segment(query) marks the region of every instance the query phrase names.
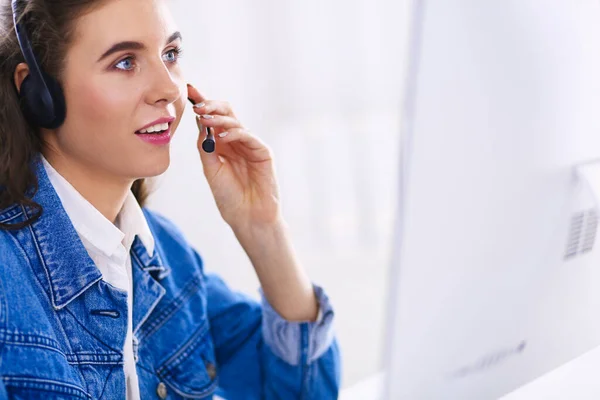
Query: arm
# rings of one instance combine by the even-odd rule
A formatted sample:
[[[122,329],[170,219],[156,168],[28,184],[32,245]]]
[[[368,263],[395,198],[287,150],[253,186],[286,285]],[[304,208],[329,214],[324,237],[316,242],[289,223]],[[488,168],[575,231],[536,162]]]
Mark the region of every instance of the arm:
[[[231,291],[219,277],[207,274],[206,281],[208,302],[208,314],[219,370],[219,379],[222,397],[229,399],[337,399],[340,382],[340,357],[337,343],[333,336],[332,325],[334,314],[326,296],[320,288],[315,287],[315,293],[322,311],[320,320],[315,322],[290,322],[283,319],[269,304],[263,296],[262,306],[242,294]]]
[[[249,257],[260,280],[264,295],[262,307],[246,298],[231,292],[217,277],[207,278],[209,319],[221,372],[220,384],[227,392],[228,398],[259,399],[337,399],[340,376],[339,352],[332,333],[333,312],[322,290],[313,287],[294,254],[282,219],[278,187],[271,150],[262,141],[247,130],[236,117],[229,103],[206,99],[194,86],[188,85],[188,97],[195,105],[200,134],[206,127],[213,130],[216,143],[214,152],[205,152],[201,146],[203,135],[199,136],[197,143],[204,173],[220,213],[226,223],[230,226]]]
[[[333,332],[334,312],[326,295],[321,288],[311,285],[312,296],[318,302],[319,316],[314,322],[305,321],[291,322],[285,319],[272,307],[264,294],[260,303],[227,287],[220,277],[205,272],[202,259],[172,222],[156,213],[145,211],[157,238],[181,247],[180,251],[190,256],[188,268],[195,270],[202,276],[206,308],[197,312],[205,312],[210,329],[210,339],[216,360],[218,383],[217,394],[228,400],[315,399],[322,400],[337,399],[340,383],[340,353]]]
[[[289,238],[286,224],[282,218],[278,218],[274,223],[267,225],[253,225],[248,228],[233,226],[233,231],[249,258],[258,276],[264,295],[269,303],[282,317],[289,321],[309,321],[314,322],[317,318],[319,307],[310,279],[298,261]]]

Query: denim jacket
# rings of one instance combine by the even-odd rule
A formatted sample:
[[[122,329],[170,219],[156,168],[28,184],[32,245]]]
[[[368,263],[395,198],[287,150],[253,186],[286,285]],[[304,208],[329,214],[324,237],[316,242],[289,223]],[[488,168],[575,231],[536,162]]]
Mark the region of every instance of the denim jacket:
[[[337,399],[340,377],[339,350],[331,328],[333,312],[324,291],[315,286],[322,313],[320,320],[314,323],[294,323],[283,320],[263,298],[262,305],[239,293],[231,291],[220,278],[204,271],[201,258],[172,223],[156,213],[144,208],[144,213],[156,242],[156,251],[150,256],[137,236],[131,248],[134,299],[133,310],[134,352],[142,399],[210,399],[217,395],[225,399]],[[0,399],[124,399],[123,345],[126,333],[127,305],[126,293],[103,281],[101,274],[85,250],[39,160],[34,162],[39,188],[32,199],[43,207],[43,215],[30,226],[19,230],[0,230]],[[29,206],[15,205],[0,211],[0,223],[22,222],[34,212]]]

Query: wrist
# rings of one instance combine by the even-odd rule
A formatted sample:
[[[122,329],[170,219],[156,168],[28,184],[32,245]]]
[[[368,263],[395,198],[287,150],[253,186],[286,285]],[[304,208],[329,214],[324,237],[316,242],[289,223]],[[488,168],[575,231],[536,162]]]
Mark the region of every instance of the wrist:
[[[285,319],[289,321],[315,321],[319,309],[312,283],[296,257],[287,229],[287,224],[282,217],[270,223],[252,224],[233,228],[237,238],[248,256],[256,272],[266,297],[271,306]]]
[[[287,224],[282,215],[278,215],[272,219],[268,221],[254,222],[242,221],[229,224],[236,237],[240,240],[245,240],[253,238],[257,240],[266,237],[276,237],[285,232],[287,228]]]

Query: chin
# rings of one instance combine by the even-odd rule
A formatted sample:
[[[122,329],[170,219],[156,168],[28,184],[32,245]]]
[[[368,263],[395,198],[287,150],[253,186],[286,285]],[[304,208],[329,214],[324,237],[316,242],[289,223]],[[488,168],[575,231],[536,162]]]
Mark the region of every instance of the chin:
[[[143,163],[136,164],[134,177],[135,175],[139,178],[151,178],[162,174],[167,171],[170,164],[170,158],[168,155],[165,157],[157,157],[145,159]]]

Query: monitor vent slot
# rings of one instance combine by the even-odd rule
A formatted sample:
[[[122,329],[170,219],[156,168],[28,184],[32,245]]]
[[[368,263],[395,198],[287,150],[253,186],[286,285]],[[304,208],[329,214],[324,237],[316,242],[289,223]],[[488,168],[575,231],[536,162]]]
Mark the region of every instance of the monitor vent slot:
[[[573,215],[571,219],[567,244],[564,258],[568,260],[592,251],[595,245],[599,221],[599,217],[596,209],[589,209],[589,210],[578,212]]]

